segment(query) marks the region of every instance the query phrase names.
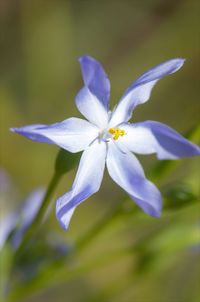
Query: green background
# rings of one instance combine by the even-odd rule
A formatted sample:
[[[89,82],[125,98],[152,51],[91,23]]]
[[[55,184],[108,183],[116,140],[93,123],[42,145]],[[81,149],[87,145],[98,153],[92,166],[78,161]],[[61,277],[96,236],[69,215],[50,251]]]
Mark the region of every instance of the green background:
[[[125,90],[141,73],[158,64],[171,58],[181,57],[186,58],[186,62],[180,71],[160,81],[153,90],[150,101],[135,110],[132,121],[155,120],[165,123],[184,134],[198,124],[200,115],[199,23],[200,5],[198,0],[140,0],[101,0],[48,1],[42,0],[28,1],[2,0],[0,4],[1,26],[3,30],[1,52],[0,89],[1,141],[1,170],[7,182],[1,195],[1,210],[4,215],[16,207],[35,187],[47,185],[53,173],[53,167],[58,147],[33,142],[10,132],[8,128],[37,123],[50,124],[72,116],[81,117],[75,106],[74,100],[77,92],[83,86],[78,60],[79,56],[86,54],[94,57],[102,63],[111,81],[111,108],[115,105]],[[153,219],[140,211],[130,212],[137,207],[128,198],[125,193],[112,182],[106,174],[100,191],[77,208],[67,233],[60,229],[55,217],[54,204],[46,222],[41,229],[45,237],[53,240],[57,238],[64,243],[73,243],[80,236],[89,230],[117,204],[125,202],[124,211],[130,213],[120,216],[111,222],[90,244],[84,251],[63,265],[59,273],[44,266],[40,271],[47,273],[43,277],[47,282],[35,275],[34,280],[39,280],[33,291],[27,292],[23,301],[61,301],[166,302],[197,302],[200,294],[198,281],[200,277],[200,234],[199,203],[192,201],[199,201],[200,163],[198,158],[180,160],[174,168],[163,175],[153,174],[156,161],[154,156],[139,156],[147,175],[156,183],[169,203],[160,219]],[[54,195],[53,202],[71,187],[76,169],[64,176]],[[77,273],[74,273],[79,266],[88,267]],[[199,133],[192,139],[199,144]],[[23,280],[16,287],[23,287]],[[176,207],[175,202],[180,202],[180,207]]]

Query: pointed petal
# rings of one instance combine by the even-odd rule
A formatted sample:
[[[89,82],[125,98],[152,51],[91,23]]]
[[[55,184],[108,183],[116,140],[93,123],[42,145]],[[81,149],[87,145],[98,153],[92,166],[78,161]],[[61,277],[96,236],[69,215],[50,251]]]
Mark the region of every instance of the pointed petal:
[[[90,90],[92,94],[94,94],[97,98],[102,104],[107,111],[109,106],[110,88],[110,83],[108,77],[105,72],[101,64],[93,58],[89,56],[83,56],[81,57],[80,57],[79,61],[81,65],[81,69],[84,82],[84,85]]]
[[[165,62],[151,69],[145,73],[134,82],[126,91],[113,113],[110,123],[111,127],[119,124],[123,122],[127,122],[131,117],[134,109],[137,105],[145,102],[149,99],[152,89],[158,80],[167,75],[175,72],[181,68],[184,62],[184,59],[177,58],[179,59],[173,59]]]
[[[42,198],[44,194],[44,190],[40,189],[38,189],[30,194],[28,198],[27,198],[22,206],[22,210],[18,209],[11,213],[2,221],[0,231],[0,251],[2,247],[3,247],[5,242],[8,238],[11,233],[15,230],[14,235],[13,233],[11,241],[15,248],[18,246],[23,236],[23,235],[26,230],[32,223],[40,207],[42,202]]]
[[[40,208],[42,204],[43,199],[45,194],[45,189],[43,188],[39,188],[30,193],[30,194],[26,199],[22,208],[22,222],[21,227],[23,230],[23,231],[27,229],[32,223]]]
[[[139,206],[147,213],[152,216],[159,217],[160,215],[162,205],[160,192],[158,190],[155,185],[146,179],[143,171],[142,167],[137,159],[132,153],[128,151],[125,153],[118,149],[116,144],[110,141],[108,149],[107,162],[106,161],[109,174],[114,181],[127,192],[130,196],[136,203]]]
[[[42,205],[43,198],[46,191],[42,188],[38,188],[29,195],[22,206],[21,215],[20,213],[21,218],[21,222],[18,229],[14,235],[12,239],[12,242],[16,249],[17,246],[18,247],[22,239],[24,234],[29,227],[33,222],[36,216]]]
[[[71,118],[65,120],[61,122],[50,125],[34,125],[26,126],[19,128],[12,128],[11,131],[15,132],[28,138],[35,141],[58,145],[58,146],[71,152],[78,152],[84,150],[98,135],[98,128],[86,121],[81,119],[75,118]]]
[[[61,226],[65,229],[67,229],[72,215],[76,207],[82,202],[93,194],[98,191],[102,181],[105,164],[106,152],[106,144],[102,142],[100,144],[97,139],[92,145],[85,150],[81,158],[79,166],[75,180],[70,191],[62,196],[57,200],[56,211],[56,215],[59,222]]]
[[[26,137],[30,139],[35,141],[47,143],[52,144],[53,142],[47,137],[39,133],[40,132],[39,130],[47,127],[47,125],[43,124],[32,124],[34,125],[29,125],[17,128],[10,128],[11,131],[17,133]]]
[[[12,231],[16,228],[19,216],[18,213],[18,211],[16,211],[5,217],[6,218],[1,217],[0,230],[0,252],[3,247],[5,243]]]
[[[108,122],[108,112],[107,112],[102,104],[92,92],[86,87],[83,87],[79,92],[76,97],[76,104],[78,109],[83,115],[85,117],[92,123],[98,126],[99,127],[106,127]]]
[[[157,153],[158,159],[176,159],[184,157],[189,157],[197,155],[200,155],[200,148],[196,145],[186,139],[177,132],[171,128],[164,124],[158,122],[152,121],[145,121],[145,122],[133,124],[125,124],[120,127],[128,134],[120,139],[120,142],[126,146],[130,151],[141,154],[148,154]]]

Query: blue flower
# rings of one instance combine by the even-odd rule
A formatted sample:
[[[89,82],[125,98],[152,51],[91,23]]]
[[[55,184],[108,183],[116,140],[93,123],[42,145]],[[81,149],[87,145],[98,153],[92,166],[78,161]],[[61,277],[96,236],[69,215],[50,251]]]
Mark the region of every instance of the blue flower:
[[[22,239],[24,234],[26,231],[32,224],[42,204],[43,199],[45,191],[43,188],[38,188],[29,195],[24,202],[21,208],[19,208],[9,214],[3,219],[0,230],[0,250],[2,249],[10,235],[12,234],[11,242],[14,248],[18,247]]]
[[[125,92],[118,104],[111,113],[109,109],[110,82],[101,64],[89,56],[84,56],[80,58],[80,63],[83,77],[84,85],[76,97],[76,105],[81,113],[88,121],[77,118],[70,118],[58,123],[50,125],[32,125],[19,128],[13,128],[11,130],[33,140],[57,145],[71,152],[75,152],[84,151],[81,158],[76,177],[70,191],[63,195],[57,200],[56,211],[57,218],[61,226],[67,230],[72,215],[76,207],[82,202],[99,190],[102,181],[105,165],[107,166],[108,172],[112,179],[127,192],[130,197],[148,214],[155,217],[159,217],[161,213],[162,202],[160,192],[153,183],[146,179],[143,169],[137,158],[133,153],[146,154],[156,153],[158,159],[175,159],[193,156],[200,154],[200,148],[186,139],[169,127],[159,122],[151,121],[147,121],[139,123],[130,123],[128,122],[132,115],[133,111],[137,105],[144,103],[149,99],[152,89],[158,80],[166,75],[174,73],[182,67],[184,60],[180,58],[169,60],[151,69],[138,78]]]

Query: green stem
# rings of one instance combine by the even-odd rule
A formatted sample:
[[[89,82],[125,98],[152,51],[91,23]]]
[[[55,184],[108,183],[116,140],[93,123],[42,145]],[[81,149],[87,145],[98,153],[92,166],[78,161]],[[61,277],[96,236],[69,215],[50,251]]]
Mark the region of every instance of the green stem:
[[[70,259],[72,253],[68,253],[67,257],[64,257],[53,263],[49,263],[51,264],[35,278],[34,283],[32,288],[31,283],[13,288],[12,292],[9,296],[7,301],[11,302],[16,301],[20,298],[22,299],[23,295],[28,296],[32,290],[36,289],[38,283],[41,283],[43,287],[50,285],[52,281],[49,278],[49,273],[59,279],[60,274],[64,274],[66,279],[65,280],[73,278],[73,276],[77,276],[82,271],[81,267],[74,271],[68,271],[66,265]],[[117,219],[119,215],[126,215],[131,212],[124,211],[124,204],[120,202],[114,206],[112,208],[102,219],[85,234],[78,239],[75,244],[76,249],[70,252],[73,252],[73,256],[79,256],[79,253],[83,252],[92,242],[95,239],[110,225],[113,220]],[[94,265],[89,265],[89,268],[86,264],[84,271],[90,270]],[[132,212],[130,213],[137,212],[136,206]]]
[[[121,213],[122,209],[122,204],[120,203],[114,207],[107,215],[88,232],[80,238],[77,241],[75,247],[76,245],[76,250],[79,252],[83,250],[94,238],[103,231],[110,222],[114,220],[111,219],[114,219]]]
[[[52,195],[62,175],[62,174],[57,173],[55,172],[50,182],[47,190],[45,195],[43,199],[42,205],[39,210],[31,226],[27,230],[20,244],[20,245],[16,251],[14,258],[19,258],[31,241],[32,237],[35,235],[37,228],[41,225],[42,221],[50,203]]]

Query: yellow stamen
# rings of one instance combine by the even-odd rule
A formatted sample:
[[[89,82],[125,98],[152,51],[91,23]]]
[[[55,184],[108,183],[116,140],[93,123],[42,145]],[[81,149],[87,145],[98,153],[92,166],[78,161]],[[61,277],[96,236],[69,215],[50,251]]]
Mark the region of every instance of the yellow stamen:
[[[107,131],[111,134],[112,134],[114,140],[116,140],[121,136],[123,136],[127,134],[125,131],[125,130],[118,128],[111,128]]]

